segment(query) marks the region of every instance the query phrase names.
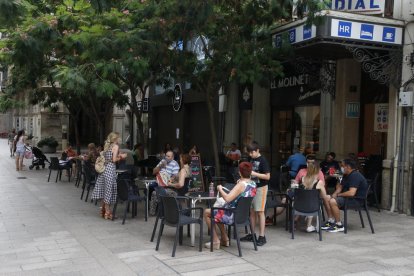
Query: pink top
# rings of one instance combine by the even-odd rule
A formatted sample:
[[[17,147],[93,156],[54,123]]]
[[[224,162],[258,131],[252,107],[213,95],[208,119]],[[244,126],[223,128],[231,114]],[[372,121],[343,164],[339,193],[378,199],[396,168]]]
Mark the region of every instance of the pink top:
[[[307,168],[304,168],[300,170],[299,171],[295,178],[295,182],[297,183],[301,183],[302,181],[302,177],[306,176],[307,172]],[[324,182],[325,182],[325,178],[323,172],[320,170],[318,174],[318,180],[320,180]]]

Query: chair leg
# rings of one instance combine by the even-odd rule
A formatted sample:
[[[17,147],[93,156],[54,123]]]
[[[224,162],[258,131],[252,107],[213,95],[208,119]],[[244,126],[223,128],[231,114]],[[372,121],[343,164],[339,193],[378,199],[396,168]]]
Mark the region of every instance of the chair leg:
[[[157,240],[156,251],[158,251],[161,237],[163,231],[164,225],[164,219],[162,219],[161,222],[159,231]]]
[[[153,232],[152,230],[152,235],[150,240],[152,243],[155,235],[155,234],[158,224],[159,216],[157,215],[154,225]]]
[[[182,245],[183,239],[183,226],[180,226],[179,229],[179,245]]]
[[[88,183],[86,197],[85,198],[85,202],[87,202],[90,190],[90,186]]]
[[[202,219],[199,224],[200,226],[199,244],[199,252],[202,252],[202,248],[203,246],[202,242],[203,238],[202,235],[203,237],[203,223],[204,223]]]
[[[173,257],[175,257],[176,248],[178,239],[179,239],[179,234],[180,230],[178,229],[180,228],[177,224],[175,238],[173,247],[172,256]]]
[[[294,239],[294,227],[295,229],[294,222],[294,212],[292,208],[290,217],[291,221],[290,225],[291,227],[291,239]]]
[[[127,215],[127,211],[130,204],[130,201],[127,201],[126,206],[124,207],[126,207],[124,211],[124,214],[122,224],[124,225],[125,224],[125,220]]]
[[[237,227],[235,223],[234,225],[234,234],[236,239],[239,255],[239,257],[242,257],[242,253],[240,245],[240,239],[238,233]],[[254,241],[254,235],[252,231],[253,239]]]
[[[358,211],[361,223],[362,228],[365,228],[364,222],[360,208]]]
[[[365,205],[365,210],[367,214],[368,219],[372,233],[373,234],[375,233],[374,230],[372,222],[370,216],[369,212],[368,207],[369,206]]]
[[[52,170],[49,170],[49,173],[47,182],[49,182]]]
[[[273,225],[276,225],[276,216],[277,218],[276,213],[276,209],[277,209],[275,206],[274,210],[273,221]]]
[[[348,227],[347,222],[347,207],[345,204],[344,211],[344,234],[347,234]]]
[[[55,182],[56,184],[59,176],[59,171],[57,171],[57,173]]]
[[[231,239],[232,241],[231,236],[231,225],[228,225],[227,228],[229,240],[229,247],[231,244]]]
[[[319,241],[322,241],[322,237],[321,224],[322,223],[321,218],[321,212],[323,212],[322,210],[322,206],[320,210],[319,209],[318,219],[317,217],[318,221],[318,229],[319,237]]]
[[[213,252],[213,234],[210,234],[210,252]],[[215,225],[214,217],[215,216],[211,215],[211,226],[210,228],[212,232],[213,230],[211,229],[214,229]]]
[[[144,201],[144,206],[145,210],[144,211],[145,217],[145,221],[149,220],[148,219],[148,210],[147,201],[145,197],[143,201]]]
[[[253,229],[251,224],[249,224],[251,233],[252,233],[254,247],[255,251],[259,250],[258,249],[257,246],[257,242],[255,232],[254,234],[253,231]],[[236,232],[236,227],[235,230]]]

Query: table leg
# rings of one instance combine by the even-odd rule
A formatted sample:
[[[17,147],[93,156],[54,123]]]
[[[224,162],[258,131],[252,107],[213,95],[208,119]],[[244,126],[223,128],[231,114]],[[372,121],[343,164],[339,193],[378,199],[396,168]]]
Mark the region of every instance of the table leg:
[[[149,182],[145,182],[146,188],[146,211],[145,209],[146,214],[146,218],[148,218],[149,210]]]
[[[191,240],[191,246],[194,247],[195,245],[195,224],[191,224],[190,226]],[[194,208],[195,208],[195,206],[197,201],[198,200],[193,198],[192,200],[191,198],[191,207]],[[192,217],[195,217],[196,215],[196,214],[195,210],[192,210]]]

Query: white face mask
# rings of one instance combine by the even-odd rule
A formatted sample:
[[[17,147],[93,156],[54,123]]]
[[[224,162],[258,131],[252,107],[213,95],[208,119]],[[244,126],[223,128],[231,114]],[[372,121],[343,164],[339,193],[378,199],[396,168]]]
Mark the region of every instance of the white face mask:
[[[345,170],[344,166],[343,168],[342,166],[341,169],[342,174],[344,174]]]

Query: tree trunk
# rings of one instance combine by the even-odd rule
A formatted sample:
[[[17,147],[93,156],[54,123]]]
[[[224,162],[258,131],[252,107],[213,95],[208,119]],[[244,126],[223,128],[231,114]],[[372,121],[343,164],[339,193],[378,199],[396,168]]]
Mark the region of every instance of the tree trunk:
[[[214,118],[215,110],[213,106],[212,101],[215,99],[210,95],[209,91],[206,91],[206,95],[207,95],[206,99],[208,112],[209,116],[209,124],[210,128],[211,138],[213,149],[214,160],[215,166],[215,172],[216,176],[220,177],[220,165],[218,151],[218,147],[217,134],[215,126],[215,122]]]

